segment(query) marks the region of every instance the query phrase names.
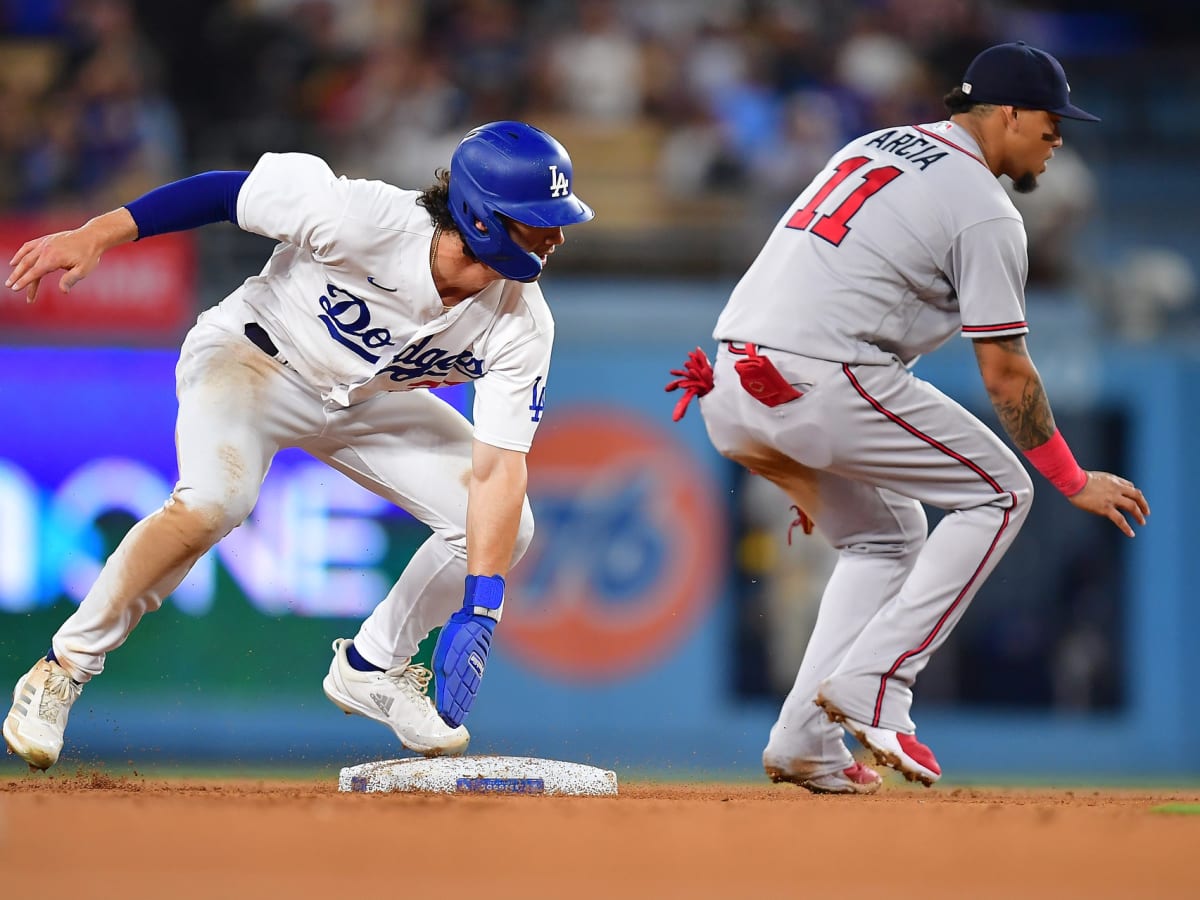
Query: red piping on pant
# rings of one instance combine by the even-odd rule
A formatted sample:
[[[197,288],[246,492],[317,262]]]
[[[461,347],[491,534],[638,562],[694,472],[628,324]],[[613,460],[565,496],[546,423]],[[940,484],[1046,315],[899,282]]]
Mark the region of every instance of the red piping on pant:
[[[909,658],[925,650],[938,634],[951,614],[955,611],[976,581],[993,553],[1010,520],[1012,510],[1018,505],[1015,493],[1003,490],[997,481],[975,463],[922,432],[885,407],[868,393],[854,375],[849,364],[843,364],[843,371],[857,393],[879,412],[902,428],[940,452],[961,463],[974,472],[998,494],[1008,493],[1012,500],[1012,506],[1004,511],[1003,520],[993,540],[973,574],[923,641],[915,648],[904,652],[882,676],[871,723],[871,727],[879,727],[887,682]]]

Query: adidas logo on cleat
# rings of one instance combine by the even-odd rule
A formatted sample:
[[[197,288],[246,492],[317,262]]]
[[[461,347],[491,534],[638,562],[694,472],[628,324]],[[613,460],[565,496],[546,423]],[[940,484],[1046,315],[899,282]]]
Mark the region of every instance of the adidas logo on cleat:
[[[427,692],[434,675],[428,668],[408,661],[385,671],[358,671],[349,664],[346,651],[352,642],[338,638],[332,645],[334,656],[329,672],[322,683],[325,695],[343,712],[364,717],[385,724],[408,750],[427,756],[462,753],[466,749],[470,735],[464,727],[451,728],[441,718]]]

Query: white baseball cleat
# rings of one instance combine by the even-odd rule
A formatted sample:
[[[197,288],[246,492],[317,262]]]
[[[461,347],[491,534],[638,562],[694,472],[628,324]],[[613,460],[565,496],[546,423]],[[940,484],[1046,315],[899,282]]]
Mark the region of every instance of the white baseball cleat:
[[[882,778],[874,769],[857,762],[846,768],[818,775],[798,775],[778,765],[764,765],[764,770],[773,783],[786,782],[795,784],[815,794],[871,794],[877,791],[882,783]]]
[[[82,686],[75,683],[57,662],[41,659],[15,684],[13,705],[3,724],[3,735],[11,753],[17,754],[31,766],[43,770],[50,768],[57,762],[64,743],[64,735],[71,707],[82,693]]]
[[[447,755],[454,756],[464,753],[471,738],[465,726],[451,728],[441,719],[427,693],[432,674],[427,667],[412,664],[384,671],[361,672],[353,668],[347,659],[346,650],[353,642],[348,639],[338,639],[333,642],[334,657],[323,683],[324,694],[346,714],[358,714],[386,725],[393,730],[404,747],[428,757]]]
[[[916,736],[867,725],[848,716],[832,702],[819,693],[815,701],[833,722],[841,724],[854,735],[863,746],[872,752],[877,763],[888,766],[900,772],[908,781],[914,781],[930,786],[941,778],[941,770],[932,751],[917,740]]]

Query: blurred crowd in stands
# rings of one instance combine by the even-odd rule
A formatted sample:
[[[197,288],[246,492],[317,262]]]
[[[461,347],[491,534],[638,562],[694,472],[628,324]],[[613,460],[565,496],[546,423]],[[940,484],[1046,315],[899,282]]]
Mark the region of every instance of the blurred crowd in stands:
[[[141,4],[128,0],[8,0],[7,34],[24,46],[9,48],[3,91],[4,205],[28,208],[102,195],[132,179],[154,179],[209,165],[249,165],[264,149],[307,149],[325,155],[342,169],[412,185],[422,185],[468,126],[493,119],[572,120],[581,127],[610,130],[649,127],[658,139],[657,173],[669,189],[686,195],[701,190],[735,188],[794,194],[846,137],[877,123],[939,118],[938,99],[977,49],[996,37],[984,5],[956,0],[908,0],[879,3],[640,0],[397,2],[393,0],[238,0]]]
[[[714,249],[733,247],[735,270],[788,203],[845,140],[876,126],[942,118],[941,100],[975,53],[991,43],[1021,37],[1055,52],[1067,63],[1083,106],[1111,112],[1097,78],[1134,78],[1135,70],[1108,71],[1138,41],[1168,42],[1197,29],[1156,20],[1157,3],[1145,2],[1136,21],[1121,5],[957,0],[322,0],[0,0],[0,210],[107,209],[164,180],[212,168],[248,168],[266,150],[303,150],[324,155],[338,172],[423,188],[469,126],[498,118],[527,118],[562,138],[576,159],[576,188],[599,209],[591,246],[603,258],[603,235],[615,238],[610,268],[651,246],[673,266]],[[1134,126],[1070,131],[1043,190],[1020,201],[1030,229],[1034,282],[1061,280],[1072,237],[1095,207],[1095,178],[1083,160],[1094,133],[1110,146]]]

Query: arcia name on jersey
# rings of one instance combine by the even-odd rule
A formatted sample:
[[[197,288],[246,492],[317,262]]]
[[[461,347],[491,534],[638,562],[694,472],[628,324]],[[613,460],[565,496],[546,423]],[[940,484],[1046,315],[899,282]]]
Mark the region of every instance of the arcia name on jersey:
[[[892,129],[881,133],[865,144],[869,147],[877,147],[881,150],[891,153],[921,167],[923,172],[932,164],[949,155],[949,151],[938,149],[935,143],[914,130],[908,129]]]

